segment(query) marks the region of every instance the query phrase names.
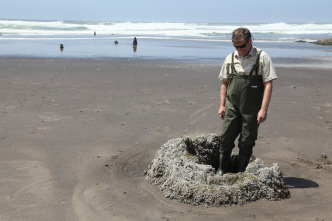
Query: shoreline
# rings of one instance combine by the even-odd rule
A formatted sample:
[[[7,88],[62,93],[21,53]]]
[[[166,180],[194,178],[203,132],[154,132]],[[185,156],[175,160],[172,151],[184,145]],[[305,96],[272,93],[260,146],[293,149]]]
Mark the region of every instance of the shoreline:
[[[1,40],[0,36],[1,51],[0,56],[4,57],[8,56],[13,57],[33,57],[56,58],[65,58],[72,59],[76,58],[87,59],[108,59],[117,58],[140,59],[153,59],[208,60],[207,62],[216,62],[223,59],[227,55],[235,50],[230,41],[216,42],[207,41],[203,39],[199,41],[168,39],[151,39],[137,38],[138,42],[138,46],[133,49],[132,38],[124,39],[117,39],[115,35],[114,39],[107,39],[73,40],[60,39],[47,41],[23,40]],[[268,42],[256,41],[253,45],[267,52],[271,56],[272,60],[279,59],[287,59],[292,58],[305,59],[309,59],[313,57],[332,57],[332,51],[331,46],[323,46],[310,43],[286,42]],[[114,44],[115,40],[119,44]],[[60,49],[61,44],[64,48]]]
[[[221,132],[222,122],[218,117],[220,82],[217,78],[221,67],[221,63],[198,63],[186,60],[133,60],[125,58],[96,60],[92,59],[53,59],[23,57],[19,58],[0,58],[0,95],[1,102],[0,123],[0,150],[1,182],[0,219],[5,220],[108,220],[164,220],[219,220],[221,216],[235,220],[322,220],[331,218],[332,189],[330,183],[332,176],[332,139],[332,102],[330,97],[332,76],[330,69],[275,67],[279,77],[274,83],[274,88],[267,121],[260,126],[258,139],[253,154],[268,164],[278,163],[292,198],[280,201],[259,200],[250,204],[210,208],[187,205],[164,197],[158,189],[144,181],[144,172],[161,145],[174,138]],[[307,59],[295,63],[308,64]]]
[[[49,57],[42,57],[20,56],[0,56],[0,60],[25,61],[55,61],[53,62],[62,61],[69,61],[106,62],[117,63],[121,62],[126,63],[151,63],[160,64],[164,63],[169,64],[177,64],[198,65],[221,66],[225,58],[221,57],[217,59],[209,58],[204,59],[200,58],[169,58],[147,57],[107,57],[83,58],[75,57],[71,58]],[[294,57],[278,58],[273,58],[272,61],[276,68],[292,69],[293,68],[297,69],[330,70],[332,69],[332,56],[312,56],[314,57],[298,58]]]

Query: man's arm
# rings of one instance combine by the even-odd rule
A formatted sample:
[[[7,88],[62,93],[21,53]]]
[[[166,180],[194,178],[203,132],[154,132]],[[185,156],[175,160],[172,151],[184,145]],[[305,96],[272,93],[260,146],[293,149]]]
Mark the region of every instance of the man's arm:
[[[220,95],[220,105],[218,113],[221,119],[223,120],[225,115],[226,108],[225,107],[226,98],[228,83],[228,81],[224,81],[223,79],[221,86]]]
[[[265,82],[264,85],[264,92],[263,99],[260,111],[258,112],[257,119],[257,123],[260,124],[260,123],[265,121],[267,117],[267,112],[269,104],[271,99],[273,86],[272,79],[271,81]]]

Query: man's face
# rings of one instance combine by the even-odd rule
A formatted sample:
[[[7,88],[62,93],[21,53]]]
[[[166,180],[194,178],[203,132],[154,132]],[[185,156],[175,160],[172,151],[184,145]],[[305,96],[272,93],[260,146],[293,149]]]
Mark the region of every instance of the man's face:
[[[238,52],[240,56],[244,57],[248,55],[250,51],[252,42],[251,37],[247,42],[246,40],[235,43],[233,43],[234,46]]]

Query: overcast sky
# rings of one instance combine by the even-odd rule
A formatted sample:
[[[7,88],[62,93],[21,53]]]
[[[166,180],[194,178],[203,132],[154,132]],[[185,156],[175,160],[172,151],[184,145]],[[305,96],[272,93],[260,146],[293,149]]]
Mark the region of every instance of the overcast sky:
[[[73,20],[96,21],[121,21],[144,22],[212,22],[223,23],[238,22],[245,23],[256,22],[263,23],[278,22],[297,23],[332,22],[331,9],[332,11],[332,0],[240,0],[236,1],[230,0],[207,0],[203,1],[187,0],[28,0],[0,0],[0,19],[21,19],[44,20]]]

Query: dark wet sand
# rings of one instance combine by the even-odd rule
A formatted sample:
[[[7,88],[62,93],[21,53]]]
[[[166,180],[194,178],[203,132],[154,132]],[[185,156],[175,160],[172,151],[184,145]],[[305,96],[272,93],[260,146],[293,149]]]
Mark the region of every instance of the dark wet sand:
[[[197,207],[166,199],[157,188],[146,183],[143,172],[151,161],[159,147],[168,140],[186,135],[194,136],[200,134],[221,132],[222,122],[217,116],[220,83],[217,79],[220,65],[161,60],[150,61],[144,60],[65,60],[21,58],[0,58],[0,95],[1,103],[0,124],[0,195],[0,220],[221,220],[226,217],[231,220],[332,220],[332,163],[332,105],[331,70],[313,70],[297,68],[277,68],[279,78],[274,84],[273,96],[268,114],[268,120],[260,126],[260,136],[253,153],[268,164],[279,163],[292,197],[281,201],[261,200],[241,206],[236,205],[213,208]]]

